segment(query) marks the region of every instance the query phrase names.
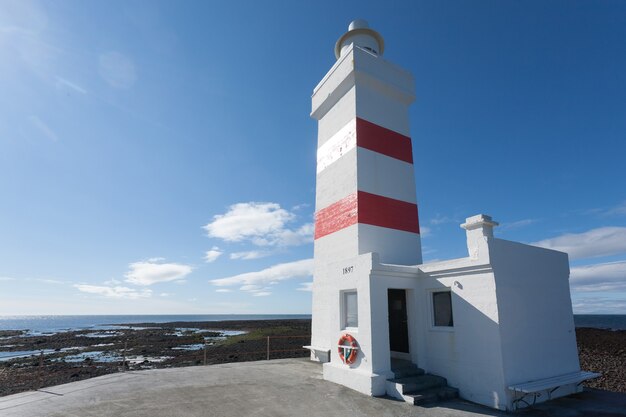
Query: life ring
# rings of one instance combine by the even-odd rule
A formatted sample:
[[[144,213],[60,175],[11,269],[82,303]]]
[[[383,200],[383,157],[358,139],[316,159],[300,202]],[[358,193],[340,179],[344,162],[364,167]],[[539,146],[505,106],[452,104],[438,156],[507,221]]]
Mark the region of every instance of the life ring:
[[[358,352],[358,345],[356,340],[351,334],[345,334],[341,336],[338,342],[338,351],[340,359],[346,364],[352,364],[356,359]],[[349,350],[345,344],[347,342],[350,347]],[[344,354],[345,350],[348,353]]]

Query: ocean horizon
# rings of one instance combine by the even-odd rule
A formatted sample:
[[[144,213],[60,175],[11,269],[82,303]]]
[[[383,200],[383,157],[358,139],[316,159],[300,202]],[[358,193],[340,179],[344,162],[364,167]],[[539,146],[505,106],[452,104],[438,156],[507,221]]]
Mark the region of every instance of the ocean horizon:
[[[311,319],[311,314],[199,314],[183,315],[176,315],[22,315],[0,316],[0,330],[28,330],[32,332],[47,333],[98,328],[126,324],[151,323],[185,322],[227,321],[244,320],[268,320],[291,319]]]
[[[150,323],[185,322],[224,321],[247,320],[311,319],[311,314],[226,314],[182,315],[177,315],[22,315],[0,316],[0,330],[28,330],[32,332],[46,333],[99,328],[125,324]],[[586,327],[615,330],[626,330],[626,314],[621,315],[595,314],[574,314],[575,327]]]

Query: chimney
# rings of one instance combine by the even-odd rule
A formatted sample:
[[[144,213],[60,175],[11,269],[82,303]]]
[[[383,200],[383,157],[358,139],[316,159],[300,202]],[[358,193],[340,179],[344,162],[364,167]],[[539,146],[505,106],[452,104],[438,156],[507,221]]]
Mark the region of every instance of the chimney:
[[[487,241],[494,237],[492,229],[500,223],[493,221],[491,216],[483,214],[479,214],[468,218],[467,218],[465,223],[460,225],[460,227],[466,230],[467,244],[469,255],[472,259],[477,259],[481,254],[487,254]]]

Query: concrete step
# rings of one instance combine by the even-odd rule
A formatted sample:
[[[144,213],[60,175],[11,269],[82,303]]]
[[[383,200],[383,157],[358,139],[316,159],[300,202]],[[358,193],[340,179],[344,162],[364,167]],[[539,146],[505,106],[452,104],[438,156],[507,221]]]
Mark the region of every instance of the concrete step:
[[[415,367],[411,368],[393,369],[391,370],[394,374],[394,378],[397,379],[416,376],[424,375],[424,370],[415,366]]]
[[[412,376],[392,379],[387,381],[387,385],[396,384],[396,390],[402,394],[413,392],[426,390],[432,388],[447,386],[447,382],[445,378],[439,376],[426,374],[422,375]]]
[[[386,381],[386,390],[388,395],[402,400],[411,404],[418,405],[445,400],[458,397],[458,389],[447,386],[447,380],[440,376],[429,374],[423,374],[425,372],[412,363],[401,363],[399,367],[396,361],[392,370],[394,373],[395,377]]]
[[[420,369],[413,363],[407,360],[392,359],[391,364],[391,369],[394,374],[394,378],[402,378],[406,377],[422,375],[424,374],[424,370]]]
[[[422,405],[435,402],[448,400],[458,397],[458,389],[446,386],[442,387],[437,387],[419,391],[405,394],[403,394],[404,400],[414,405]]]

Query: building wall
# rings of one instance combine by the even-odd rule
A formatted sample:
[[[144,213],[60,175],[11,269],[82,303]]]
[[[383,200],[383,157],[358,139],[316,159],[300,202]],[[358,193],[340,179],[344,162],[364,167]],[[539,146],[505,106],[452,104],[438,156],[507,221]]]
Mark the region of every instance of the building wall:
[[[461,397],[478,403],[497,408],[506,408],[506,395],[500,345],[499,320],[494,276],[487,259],[477,259],[464,258],[454,260],[420,265],[422,272],[419,305],[421,335],[418,365],[428,372],[445,377],[450,385],[459,389]],[[451,294],[454,325],[453,328],[435,327],[433,323],[432,292],[449,288]]]
[[[580,371],[569,285],[569,266],[567,254],[551,250],[531,246],[499,239],[493,239],[489,246],[496,282],[504,372],[506,386]]]

